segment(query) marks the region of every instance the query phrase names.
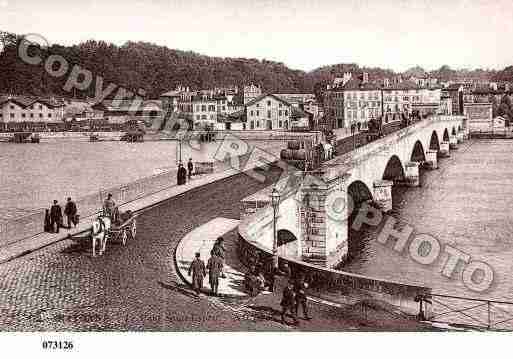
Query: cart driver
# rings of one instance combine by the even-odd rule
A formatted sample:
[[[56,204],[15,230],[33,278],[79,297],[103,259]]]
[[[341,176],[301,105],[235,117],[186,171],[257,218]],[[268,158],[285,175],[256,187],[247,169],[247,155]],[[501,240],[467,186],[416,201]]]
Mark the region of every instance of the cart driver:
[[[114,214],[114,211],[116,207],[114,200],[112,199],[112,195],[110,192],[107,197],[104,201],[103,207],[103,211],[104,215],[110,217],[111,219]]]

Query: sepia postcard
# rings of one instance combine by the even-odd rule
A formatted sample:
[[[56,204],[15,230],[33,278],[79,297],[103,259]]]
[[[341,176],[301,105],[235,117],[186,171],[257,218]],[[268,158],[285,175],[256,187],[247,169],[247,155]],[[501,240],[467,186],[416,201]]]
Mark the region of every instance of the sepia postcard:
[[[171,349],[174,355],[260,357],[267,346],[278,357],[333,355],[335,342],[344,345],[344,355],[410,355],[397,346],[445,348],[438,340],[466,338],[463,343],[446,342],[447,348],[463,348],[469,356],[500,344],[484,345],[482,337],[508,339],[513,327],[513,49],[513,2],[500,0],[347,0],[123,0],[0,0],[0,344],[13,352],[85,354],[88,350],[129,356],[152,355],[143,348]],[[417,355],[436,355],[430,349]]]

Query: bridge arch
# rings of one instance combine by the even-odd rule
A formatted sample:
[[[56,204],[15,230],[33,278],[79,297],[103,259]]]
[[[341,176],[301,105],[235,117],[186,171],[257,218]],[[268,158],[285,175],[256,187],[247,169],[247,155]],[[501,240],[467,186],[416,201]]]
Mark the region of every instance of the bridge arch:
[[[347,194],[351,201],[353,205],[353,213],[349,213],[349,215],[354,214],[363,202],[368,201],[373,199],[372,193],[368,186],[363,182],[359,180],[354,180],[347,188]]]
[[[348,208],[352,213],[348,213],[347,230],[347,244],[348,248],[347,257],[349,260],[361,253],[365,245],[364,239],[365,237],[364,231],[361,230],[357,231],[352,228],[352,225],[358,213],[362,203],[373,200],[373,196],[371,191],[365,183],[359,180],[354,180],[347,188],[348,203],[352,203],[352,208]]]
[[[434,150],[439,151],[440,149],[440,143],[437,132],[435,131],[433,131],[431,135],[429,147],[430,150]]]
[[[448,142],[449,140],[449,133],[446,127],[444,130],[443,136],[443,140],[444,142]]]
[[[422,162],[426,161],[425,152],[424,148],[420,140],[417,140],[414,145],[410,158],[410,161],[417,162]]]
[[[278,247],[283,245],[297,240],[296,236],[291,232],[285,229],[281,229],[277,231],[277,243]]]
[[[383,180],[400,180],[404,179],[404,169],[403,165],[401,161],[397,155],[393,155],[388,161],[385,167],[382,177]]]

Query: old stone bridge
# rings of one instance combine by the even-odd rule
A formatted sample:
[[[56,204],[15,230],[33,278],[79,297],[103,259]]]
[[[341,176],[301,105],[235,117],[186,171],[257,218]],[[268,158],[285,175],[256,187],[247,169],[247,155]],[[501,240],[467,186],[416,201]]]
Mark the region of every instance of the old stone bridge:
[[[371,201],[385,212],[392,208],[392,186],[396,185],[419,186],[419,167],[437,169],[437,159],[441,156],[448,156],[468,134],[467,119],[462,116],[436,116],[423,120],[336,158],[324,164],[318,173],[304,175],[291,186],[290,178],[277,184],[282,193],[281,199],[277,213],[276,228],[280,254],[298,260],[331,268],[343,261],[348,252],[348,224],[362,202]],[[274,237],[273,219],[275,215],[269,203],[270,187],[243,200],[243,216],[249,215],[247,220],[243,219],[241,225],[248,240],[272,250]]]

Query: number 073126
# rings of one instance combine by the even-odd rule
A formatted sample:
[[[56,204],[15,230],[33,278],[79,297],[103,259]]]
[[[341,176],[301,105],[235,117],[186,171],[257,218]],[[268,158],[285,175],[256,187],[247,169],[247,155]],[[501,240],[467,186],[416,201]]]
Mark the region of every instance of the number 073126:
[[[42,341],[42,348],[46,350],[71,350],[75,347],[74,346],[72,341],[57,341],[46,340]]]

